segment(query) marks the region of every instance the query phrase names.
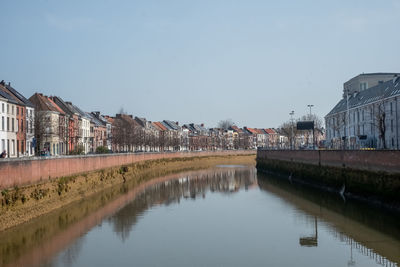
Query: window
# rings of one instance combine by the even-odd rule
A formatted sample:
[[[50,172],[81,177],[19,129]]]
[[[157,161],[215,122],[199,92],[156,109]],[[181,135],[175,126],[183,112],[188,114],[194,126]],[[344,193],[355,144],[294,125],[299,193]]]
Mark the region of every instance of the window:
[[[391,101],[390,106],[390,115],[394,115],[392,114],[393,112],[393,106]]]
[[[18,132],[19,123],[19,119],[17,119],[17,127],[16,131]]]
[[[12,105],[12,109],[11,112],[12,110],[12,115],[14,115],[14,105]]]
[[[363,122],[365,119],[364,114],[364,110],[362,110],[362,118]]]
[[[367,89],[367,82],[362,82],[364,83],[360,83],[360,91],[362,91],[366,89]]]
[[[9,104],[7,104],[7,115],[9,112]]]
[[[12,122],[11,126],[12,128],[12,132],[14,132],[14,118],[12,118]]]
[[[6,112],[5,111],[5,106],[3,102],[2,104],[2,113]]]
[[[6,130],[5,129],[5,120],[3,115],[2,117],[2,131]]]
[[[23,119],[21,119],[21,129],[20,129],[22,133],[23,131]]]
[[[19,115],[19,107],[17,107],[16,110],[16,115]]]
[[[393,120],[391,120],[391,131],[393,132],[394,131],[393,124]]]
[[[9,124],[9,117],[7,117],[7,131],[11,130],[10,129]]]

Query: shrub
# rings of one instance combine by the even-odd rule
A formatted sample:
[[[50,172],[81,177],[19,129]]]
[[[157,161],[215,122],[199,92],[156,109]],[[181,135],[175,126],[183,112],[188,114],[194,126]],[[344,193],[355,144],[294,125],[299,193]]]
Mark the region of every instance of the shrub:
[[[84,149],[83,145],[77,145],[79,146],[75,147],[75,149],[69,152],[71,153],[68,154],[73,155],[80,155],[84,154]]]
[[[109,153],[109,151],[107,147],[103,146],[100,146],[96,148],[96,154],[104,154]]]

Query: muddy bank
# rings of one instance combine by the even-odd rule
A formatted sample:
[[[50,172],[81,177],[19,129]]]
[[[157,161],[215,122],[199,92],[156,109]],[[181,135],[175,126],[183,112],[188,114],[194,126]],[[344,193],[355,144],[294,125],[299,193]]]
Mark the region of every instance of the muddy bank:
[[[153,178],[173,173],[192,170],[205,169],[220,164],[255,164],[255,154],[245,155],[209,156],[199,157],[162,159],[150,160],[101,170],[67,177],[63,177],[38,184],[19,188],[17,187],[7,190],[1,191],[0,227],[0,231],[4,230],[31,220],[39,216],[56,210],[77,201],[85,199],[97,193],[114,186],[129,183],[131,187],[136,186]]]

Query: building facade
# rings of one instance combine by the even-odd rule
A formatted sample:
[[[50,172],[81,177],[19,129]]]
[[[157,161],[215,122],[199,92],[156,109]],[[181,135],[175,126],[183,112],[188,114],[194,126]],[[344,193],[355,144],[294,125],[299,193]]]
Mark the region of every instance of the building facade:
[[[380,82],[376,85],[363,90],[359,92],[356,91],[351,94],[346,94],[346,97],[340,100],[337,104],[325,117],[327,146],[336,149],[355,149],[364,148],[387,149],[399,149],[400,145],[399,135],[400,127],[400,77],[394,76],[386,82]]]

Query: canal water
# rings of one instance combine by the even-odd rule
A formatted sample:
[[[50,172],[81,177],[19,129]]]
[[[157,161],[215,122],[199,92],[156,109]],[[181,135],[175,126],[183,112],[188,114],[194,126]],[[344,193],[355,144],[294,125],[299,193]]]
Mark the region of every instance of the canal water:
[[[126,185],[103,192],[89,199],[0,234],[0,265],[9,266],[242,266],[398,266],[400,262],[400,216],[344,199],[338,194],[327,193],[294,184],[288,178],[258,173],[253,166],[233,166],[225,165],[206,170],[183,173],[158,178],[138,187],[130,187]]]

